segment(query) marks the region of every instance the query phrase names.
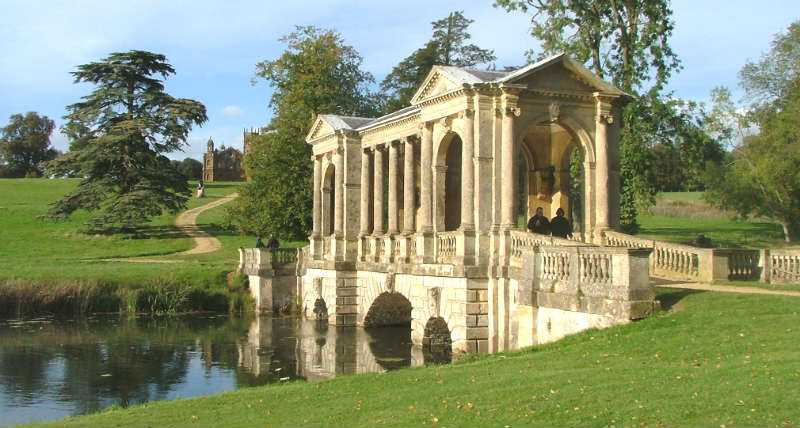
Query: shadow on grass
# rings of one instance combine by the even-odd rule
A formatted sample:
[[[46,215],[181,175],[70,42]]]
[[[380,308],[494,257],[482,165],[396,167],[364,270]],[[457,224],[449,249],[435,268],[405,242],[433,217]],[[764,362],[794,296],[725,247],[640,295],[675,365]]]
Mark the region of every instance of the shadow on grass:
[[[674,309],[679,309],[675,307],[680,301],[686,297],[691,295],[706,292],[701,290],[677,289],[662,292],[657,295],[657,298],[660,303],[661,309],[665,311],[671,311]]]

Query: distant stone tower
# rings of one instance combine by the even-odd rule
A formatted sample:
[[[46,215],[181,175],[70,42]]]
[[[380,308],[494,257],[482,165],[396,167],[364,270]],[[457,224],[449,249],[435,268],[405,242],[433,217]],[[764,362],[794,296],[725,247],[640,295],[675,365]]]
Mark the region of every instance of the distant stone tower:
[[[204,155],[203,160],[203,182],[214,182],[215,151],[213,139],[209,138],[207,145],[207,151]]]

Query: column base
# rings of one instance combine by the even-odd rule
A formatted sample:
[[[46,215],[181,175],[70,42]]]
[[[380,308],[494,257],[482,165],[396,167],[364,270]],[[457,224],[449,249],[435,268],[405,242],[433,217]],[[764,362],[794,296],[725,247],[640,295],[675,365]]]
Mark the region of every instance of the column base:
[[[395,260],[395,256],[397,252],[396,243],[396,239],[395,235],[388,234],[383,237],[383,253],[381,258],[381,262],[386,263],[393,263]]]
[[[416,243],[416,256],[414,261],[419,264],[427,264],[434,263],[434,235],[432,231],[428,232],[423,232],[417,233],[415,237]]]

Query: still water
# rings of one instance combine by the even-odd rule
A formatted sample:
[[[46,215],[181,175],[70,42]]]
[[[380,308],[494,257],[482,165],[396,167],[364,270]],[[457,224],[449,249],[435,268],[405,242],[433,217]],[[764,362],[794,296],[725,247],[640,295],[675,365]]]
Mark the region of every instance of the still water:
[[[104,316],[70,321],[47,319],[0,321],[0,426],[89,413],[114,405],[124,406],[151,401],[203,395],[240,388],[299,379],[318,380],[341,375],[382,371],[423,364],[427,362],[420,349],[412,346],[409,327],[386,327],[368,330],[354,327],[339,328],[301,319],[264,317],[245,319],[217,316],[120,318]]]

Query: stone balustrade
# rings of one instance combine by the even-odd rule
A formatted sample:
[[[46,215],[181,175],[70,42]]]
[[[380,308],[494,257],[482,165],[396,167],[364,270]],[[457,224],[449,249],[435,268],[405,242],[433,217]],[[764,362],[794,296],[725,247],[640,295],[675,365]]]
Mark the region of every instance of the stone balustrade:
[[[676,244],[641,238],[614,231],[606,231],[604,235],[604,244],[610,246],[632,248],[649,248],[653,250],[650,260],[651,274],[668,279],[708,282],[723,280],[761,280],[769,283],[770,273],[770,267],[773,259],[769,257],[770,250],[699,248],[686,245]]]
[[[532,252],[523,254],[524,263],[523,277],[533,279],[529,282],[522,280],[520,284],[534,284],[532,290],[526,290],[524,286],[519,289],[522,294],[532,293],[532,303],[541,308],[547,308],[591,314],[599,314],[621,321],[643,318],[652,313],[654,292],[649,283],[649,264],[648,260],[651,250],[619,247],[570,246],[537,246]]]
[[[435,247],[436,260],[440,263],[452,263],[457,255],[458,239],[460,232],[456,231],[451,231],[449,232],[440,232],[436,234]]]
[[[800,283],[800,250],[796,249],[789,249],[787,250],[762,250],[759,255],[764,262],[765,282],[776,283]]]
[[[510,244],[510,262],[512,266],[520,267],[523,262],[523,255],[527,252],[532,252],[535,247],[546,246],[592,246],[577,240],[571,240],[519,230],[512,230],[510,233],[511,246]]]
[[[239,271],[246,275],[267,275],[272,273],[272,253],[266,249],[256,248],[239,248],[240,261],[239,264]]]

